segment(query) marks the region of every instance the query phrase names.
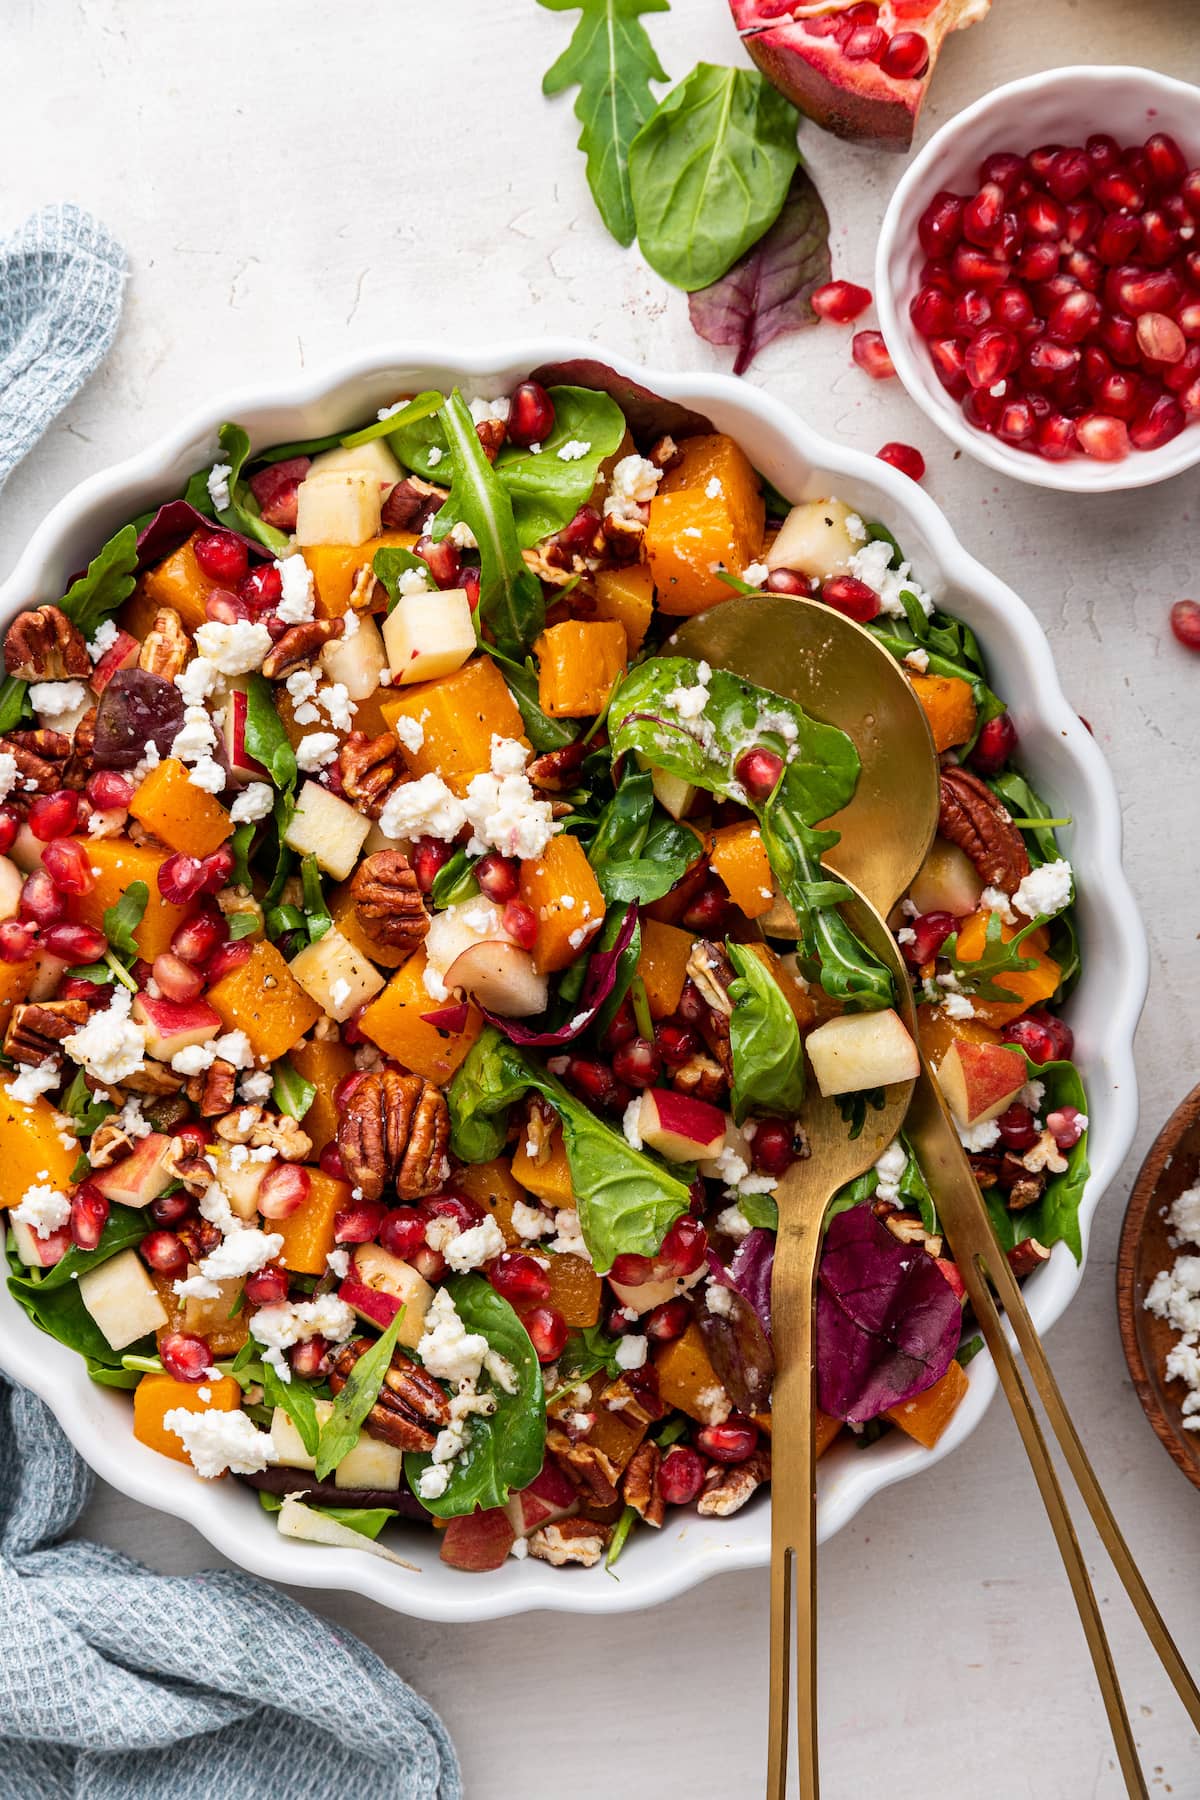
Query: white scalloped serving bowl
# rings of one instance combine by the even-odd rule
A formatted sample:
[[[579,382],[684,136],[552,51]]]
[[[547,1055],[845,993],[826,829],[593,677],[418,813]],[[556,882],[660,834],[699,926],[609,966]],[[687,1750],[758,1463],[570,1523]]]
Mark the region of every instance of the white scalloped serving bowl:
[[[0,596],[0,623],[28,603],[60,594],[68,577],[119,524],[179,491],[186,477],[217,451],[216,427],[226,418],[244,423],[255,446],[314,437],[362,420],[401,393],[465,382],[468,392],[502,393],[538,363],[598,356],[655,391],[706,413],[741,442],[758,468],[791,499],[837,495],[893,528],[921,579],[980,634],[997,689],[1008,701],[1022,737],[1022,761],[1057,813],[1074,818],[1063,840],[1078,872],[1086,972],[1068,1007],[1090,1100],[1092,1173],[1082,1207],[1085,1247],[1092,1215],[1132,1144],[1137,1108],[1132,1042],[1147,983],[1147,945],[1120,864],[1121,822],[1115,786],[1100,751],[1063,696],[1042,627],[1016,595],[965,552],[934,502],[907,478],[876,459],[827,441],[769,396],[725,376],[654,372],[586,343],[534,341],[466,352],[435,344],[378,349],[302,379],[214,399],[156,445],[79,485],[41,524]],[[655,1605],[720,1572],[768,1566],[770,1520],[765,1497],[724,1522],[684,1514],[660,1532],[635,1532],[623,1556],[619,1584],[598,1571],[558,1570],[525,1559],[486,1575],[466,1575],[439,1563],[434,1535],[408,1532],[397,1546],[421,1565],[417,1574],[363,1553],[284,1541],[249,1490],[232,1480],[209,1483],[133,1440],[128,1396],[91,1383],[80,1358],[34,1327],[7,1292],[0,1288],[0,1366],[46,1399],[78,1450],[104,1479],[132,1498],[187,1520],[228,1558],[265,1577],[295,1585],[357,1591],[397,1611],[440,1621],[472,1621],[541,1608],[600,1615]],[[829,1539],[881,1489],[918,1473],[961,1445],[978,1423],[997,1386],[990,1358],[981,1354],[970,1364],[970,1392],[933,1453],[892,1434],[865,1452],[839,1442],[819,1469],[819,1537]],[[1042,1331],[1057,1319],[1081,1285],[1082,1272],[1061,1243],[1027,1288],[1031,1313]]]

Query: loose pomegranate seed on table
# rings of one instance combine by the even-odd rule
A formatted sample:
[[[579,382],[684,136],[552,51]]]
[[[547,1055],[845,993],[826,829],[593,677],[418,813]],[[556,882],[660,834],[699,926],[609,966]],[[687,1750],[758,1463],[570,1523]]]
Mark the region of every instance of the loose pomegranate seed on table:
[[[877,458],[898,469],[914,481],[918,482],[922,480],[926,472],[926,465],[924,457],[915,447],[899,442],[888,442],[877,453]]]
[[[835,323],[848,323],[858,318],[871,305],[872,297],[869,289],[847,281],[835,280],[818,287],[810,297],[810,303],[819,317]]]
[[[1181,645],[1195,652],[1200,652],[1200,602],[1189,599],[1175,601],[1170,612],[1170,624],[1173,635]],[[4,949],[0,943],[0,955]]]
[[[895,369],[882,334],[876,330],[865,330],[856,334],[852,341],[851,349],[854,362],[874,379],[881,380],[894,377]]]

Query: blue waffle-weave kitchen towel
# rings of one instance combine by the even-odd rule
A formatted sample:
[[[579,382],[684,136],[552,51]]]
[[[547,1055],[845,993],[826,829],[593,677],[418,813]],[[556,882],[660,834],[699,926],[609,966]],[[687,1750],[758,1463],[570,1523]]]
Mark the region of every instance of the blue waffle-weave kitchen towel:
[[[0,240],[0,486],[101,361],[113,340],[120,314],[126,271],[126,254],[101,223],[72,204],[51,205],[32,215],[16,233]]]

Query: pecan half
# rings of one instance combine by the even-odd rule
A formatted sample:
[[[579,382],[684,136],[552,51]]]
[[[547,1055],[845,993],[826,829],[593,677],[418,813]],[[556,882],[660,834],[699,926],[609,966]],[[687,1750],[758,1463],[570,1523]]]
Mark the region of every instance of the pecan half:
[[[476,425],[476,434],[489,463],[494,463],[500,449],[504,444],[507,434],[507,426],[503,420],[495,419],[486,419]]]
[[[188,1080],[186,1089],[187,1097],[196,1107],[201,1118],[218,1117],[228,1112],[233,1104],[235,1096],[236,1073],[234,1065],[222,1059],[217,1059],[205,1070]]]
[[[646,516],[626,517],[617,513],[608,513],[604,515],[602,528],[607,547],[616,563],[627,563],[638,560],[646,533],[649,515],[648,507],[639,510]]]
[[[189,640],[179,613],[173,609],[164,607],[156,612],[151,628],[142,643],[138,659],[140,669],[172,682],[185,666],[189,649]]]
[[[171,1137],[168,1151],[163,1160],[164,1171],[173,1179],[180,1181],[188,1192],[197,1196],[205,1193],[214,1180],[214,1172],[208,1161],[207,1156],[196,1151],[191,1144],[179,1137]]]
[[[559,793],[567,791],[576,785],[576,778],[589,748],[580,741],[542,754],[529,763],[526,773],[532,786],[544,792]]]
[[[574,1563],[590,1568],[599,1562],[611,1538],[611,1527],[591,1520],[577,1517],[566,1517],[552,1524],[538,1527],[528,1539],[530,1555],[558,1567]]]
[[[85,999],[68,999],[58,1001],[18,1003],[13,1008],[3,1046],[4,1054],[14,1061],[28,1065],[39,1066],[49,1060],[57,1065],[62,1059],[62,1042],[88,1021],[89,1007]]]
[[[421,534],[448,497],[448,491],[412,474],[395,484],[383,504],[380,523],[384,529],[413,531]]]
[[[388,731],[370,739],[365,732],[355,730],[349,734],[339,749],[338,770],[345,795],[369,818],[378,819],[390,794],[407,778],[398,740]]]
[[[1052,1173],[1063,1173],[1068,1167],[1068,1160],[1059,1149],[1052,1132],[1044,1127],[1037,1141],[1020,1159],[1024,1168],[1031,1173],[1039,1173],[1047,1170]]]
[[[1040,1175],[1028,1175],[1017,1179],[1009,1189],[1006,1198],[1006,1207],[1011,1212],[1020,1212],[1036,1204],[1041,1198],[1045,1188],[1045,1178]]]
[[[526,1157],[537,1166],[544,1166],[551,1158],[554,1148],[554,1135],[558,1123],[557,1116],[546,1101],[539,1095],[533,1095],[528,1099],[523,1134]]]
[[[665,1504],[657,1487],[657,1473],[662,1456],[656,1444],[648,1440],[638,1448],[627,1467],[622,1484],[622,1496],[626,1504],[632,1507],[645,1522],[655,1528],[661,1527],[665,1514]]]
[[[736,1465],[713,1464],[706,1475],[704,1488],[697,1504],[697,1512],[704,1517],[727,1517],[738,1511],[770,1476],[770,1450],[761,1445],[746,1462]]]
[[[71,738],[71,753],[65,765],[63,776],[64,785],[78,791],[83,789],[92,770],[97,711],[93,705],[80,719]]]
[[[1030,861],[1023,839],[1006,808],[986,784],[967,769],[949,765],[941,770],[938,832],[965,852],[986,885],[998,887],[1007,894],[1012,892],[1030,871]]]
[[[670,1084],[678,1091],[714,1104],[723,1098],[727,1090],[727,1081],[720,1064],[709,1057],[697,1053],[669,1074]]]
[[[402,1200],[414,1200],[436,1192],[444,1179],[450,1120],[445,1097],[435,1086],[416,1075],[403,1075],[391,1068],[368,1073],[351,1094],[338,1123],[337,1144],[350,1186],[361,1188],[364,1200],[378,1201],[387,1182],[393,1181]]]
[[[262,674],[271,680],[280,678],[316,657],[326,642],[341,638],[345,630],[344,619],[332,619],[307,621],[290,626],[273,646],[262,664]]]
[[[4,643],[5,668],[10,676],[33,682],[91,678],[92,666],[83,635],[57,606],[48,604],[19,614],[8,629]]]
[[[430,1451],[434,1446],[438,1431],[450,1422],[450,1405],[440,1384],[402,1352],[396,1350],[386,1371],[376,1401],[362,1423],[367,1433],[404,1451]],[[335,1396],[344,1387],[360,1358],[370,1349],[372,1340],[362,1337],[340,1346],[329,1369],[329,1384]]]
[[[570,1480],[596,1504],[603,1507],[619,1500],[619,1468],[601,1448],[575,1438],[569,1431],[552,1428],[547,1432],[546,1449]]]
[[[71,740],[63,734],[49,729],[32,729],[12,732],[0,739],[0,749],[12,754],[18,774],[8,801],[26,799],[34,793],[50,793],[62,786],[62,767],[71,755]]]
[[[429,920],[415,874],[403,853],[398,850],[385,850],[369,854],[354,872],[350,891],[356,917],[365,934],[375,942],[383,945],[413,949],[423,940],[429,928]]]

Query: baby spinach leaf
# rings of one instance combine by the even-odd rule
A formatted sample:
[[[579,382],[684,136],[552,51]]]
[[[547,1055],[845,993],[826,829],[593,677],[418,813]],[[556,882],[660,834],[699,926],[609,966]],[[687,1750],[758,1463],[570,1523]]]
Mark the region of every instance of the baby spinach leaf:
[[[474,897],[480,890],[474,873],[475,865],[481,858],[469,856],[464,848],[456,851],[437,873],[430,888],[429,898],[435,910],[443,910],[451,905]]]
[[[118,901],[103,912],[103,927],[111,949],[119,955],[135,957],[140,953],[133,934],[143,918],[149,901],[149,887],[143,880],[130,883]]]
[[[389,596],[389,613],[400,598],[399,578],[405,572],[419,573],[431,585],[429,566],[425,561],[406,549],[395,546],[386,546],[375,553],[372,563],[373,572],[383,584]]]
[[[113,1203],[96,1249],[88,1253],[73,1246],[55,1266],[36,1275],[23,1265],[10,1248],[7,1254],[11,1272],[7,1287],[15,1300],[39,1328],[98,1365],[107,1368],[120,1367],[120,1359],[86,1308],[79,1292],[78,1276],[141,1242],[148,1225],[141,1211]]]
[[[79,1069],[58,1103],[58,1109],[71,1118],[76,1136],[82,1138],[90,1136],[102,1121],[111,1115],[115,1108],[109,1103],[95,1099],[86,1083],[83,1070]]]
[[[317,1090],[314,1084],[301,1077],[287,1058],[283,1058],[272,1065],[272,1097],[275,1105],[279,1111],[299,1121],[304,1118],[315,1099]]]
[[[630,246],[636,232],[628,168],[630,142],[655,108],[649,83],[668,79],[637,15],[668,10],[668,0],[538,0],[551,11],[581,10],[570,44],[544,76],[542,86],[547,97],[578,85],[575,112],[583,128],[577,145],[587,158],[587,180],[606,228],[621,245]]]
[[[25,716],[32,718],[32,708],[28,701],[28,682],[13,676],[6,676],[0,684],[0,733],[6,733],[16,728]]]
[[[264,1361],[262,1365],[262,1381],[265,1403],[269,1408],[281,1407],[294,1425],[307,1455],[317,1456],[321,1431],[316,1410],[316,1402],[310,1385],[294,1376],[289,1382],[284,1382],[273,1365]]]
[[[1034,866],[1058,859],[1060,852],[1054,829],[1054,817],[1049,807],[1032,788],[1024,776],[1014,769],[1007,769],[987,783],[1003,802],[1015,820],[1028,821],[1020,826]]]
[[[347,448],[355,448],[376,439],[398,437],[403,444],[406,434],[413,428],[431,419],[444,405],[444,395],[436,390],[425,390],[397,411],[389,412],[366,427],[347,434],[335,441]],[[399,445],[393,445],[393,449],[399,450]],[[299,446],[291,452],[298,453]]]
[[[244,429],[235,423],[225,422],[218,432],[221,455],[217,460],[230,468],[227,480],[231,505],[214,513],[220,523],[228,529],[253,539],[279,558],[288,554],[291,541],[288,534],[266,523],[260,516],[257,502],[241,475],[250,452],[250,440]],[[190,484],[186,497],[201,511],[198,492],[199,478],[193,477],[197,490],[193,492]],[[208,471],[203,471],[206,494]]]
[[[462,395],[456,388],[439,414],[456,461],[449,501],[453,519],[463,520],[477,540],[481,562],[480,617],[490,625],[499,649],[519,661],[541,631],[545,613],[541,584],[523,562],[510,495],[484,453]]]
[[[607,1335],[599,1325],[573,1329],[569,1332],[566,1345],[558,1361],[560,1384],[556,1394],[601,1372],[614,1380],[622,1372],[616,1358],[621,1340]]]
[[[419,1477],[433,1462],[428,1452],[405,1455],[405,1475],[413,1492],[434,1516],[449,1518],[503,1505],[513,1491],[519,1491],[535,1479],[543,1463],[546,1431],[545,1398],[540,1365],[524,1326],[510,1304],[483,1277],[468,1274],[452,1278],[445,1284],[466,1330],[484,1336],[491,1350],[504,1359],[512,1369],[516,1383],[511,1394],[486,1370],[480,1386],[491,1393],[496,1405],[490,1415],[471,1415],[466,1453],[454,1463],[446,1491],[436,1499],[420,1498]]]
[[[131,1390],[137,1387],[143,1377],[140,1371],[110,1366],[89,1357],[85,1359],[87,1373],[90,1379],[98,1385],[127,1390]]]
[[[320,1429],[315,1471],[316,1479],[321,1482],[334,1470],[356,1442],[361,1425],[376,1400],[395,1349],[398,1334],[406,1309],[402,1305],[378,1340],[359,1358],[344,1386],[334,1399],[332,1412]]]
[[[60,609],[86,638],[93,638],[100,624],[131,595],[135,584],[138,556],[136,527],[127,524],[105,544],[89,564],[86,572],[77,579],[58,603]]]
[[[688,291],[716,281],[775,223],[800,157],[796,145],[797,114],[792,106],[759,72],[701,63],[664,98],[634,139],[629,154],[630,183],[639,241],[647,261],[664,279]]]
[[[278,789],[294,788],[298,773],[296,758],[276,706],[272,684],[260,675],[252,675],[245,679],[247,704],[245,728],[245,745],[249,755],[265,766]]]
[[[730,941],[725,948],[738,974],[728,990],[733,1009],[729,1023],[733,1074],[732,1098],[735,1121],[740,1124],[751,1111],[770,1116],[795,1117],[803,1104],[805,1086],[803,1053],[796,1019],[780,988],[764,964],[743,945]]]
[[[703,850],[696,836],[655,807],[650,771],[639,769],[630,761],[614,794],[602,812],[588,847],[588,857],[606,900],[611,904],[634,901],[648,905],[662,897],[679,881]]]
[[[536,753],[541,754],[570,745],[577,739],[579,729],[575,720],[550,717],[540,706],[538,673],[533,659],[528,657],[520,664],[485,643],[481,646],[496,662],[521,713],[526,735]]]
[[[454,1075],[446,1092],[451,1122],[450,1146],[453,1155],[462,1162],[472,1164],[494,1160],[501,1153],[507,1138],[507,1111],[533,1087],[532,1066],[492,1027],[482,1032]]]
[[[782,209],[774,224],[717,282],[690,294],[689,316],[694,332],[710,343],[734,348],[733,373],[743,374],[758,352],[780,336],[816,324],[818,317],[810,301],[814,290],[830,278],[829,219],[818,192],[805,167],[797,167]]]
[[[762,1228],[774,1231],[778,1230],[778,1205],[770,1194],[752,1194],[739,1195],[737,1203],[740,1212],[752,1228]]]
[[[256,832],[256,825],[254,821],[247,820],[237,826],[228,841],[234,857],[234,866],[231,878],[233,885],[242,886],[248,889],[252,887],[252,877],[248,860],[253,844]]]

